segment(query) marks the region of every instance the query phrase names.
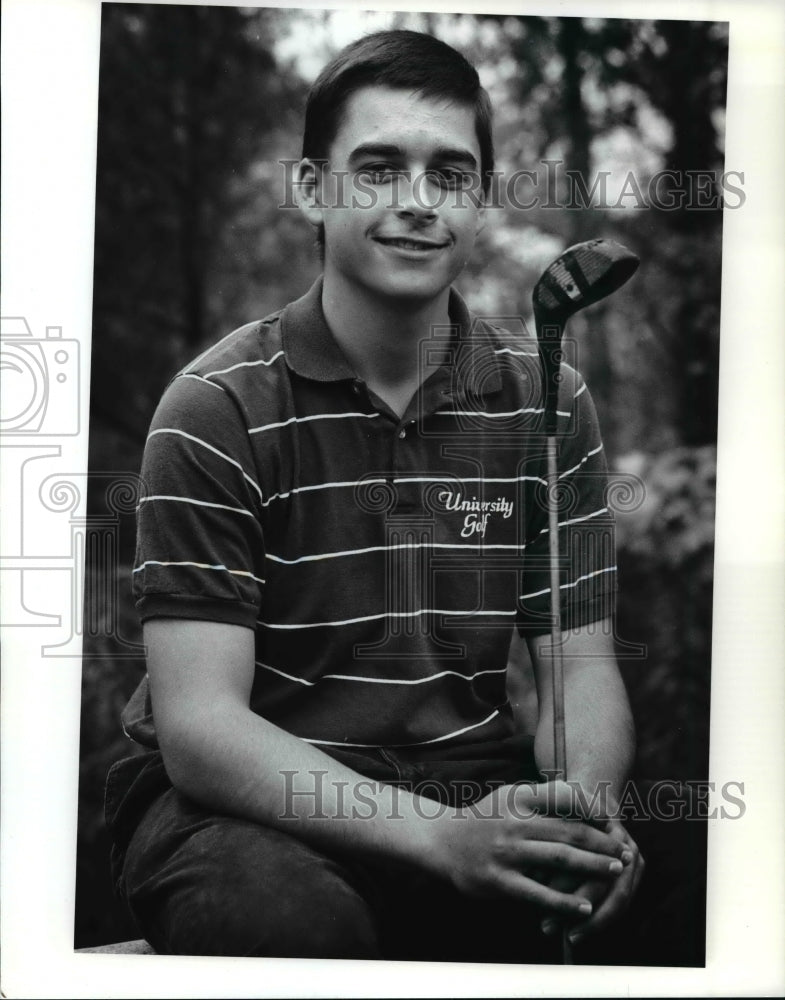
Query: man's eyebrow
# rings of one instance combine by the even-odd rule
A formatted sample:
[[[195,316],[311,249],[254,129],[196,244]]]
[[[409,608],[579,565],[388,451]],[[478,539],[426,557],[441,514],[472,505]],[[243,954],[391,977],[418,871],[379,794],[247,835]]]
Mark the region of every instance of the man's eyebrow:
[[[460,163],[476,169],[477,165],[477,161],[475,157],[469,150],[459,147],[438,147],[434,154],[434,160],[442,162]]]
[[[361,144],[351,151],[347,160],[351,164],[370,156],[383,158],[404,159],[406,154],[399,145],[387,143],[374,143],[370,142]],[[431,160],[435,162],[443,162],[460,163],[476,170],[477,160],[470,150],[460,147],[441,146],[432,151]]]
[[[394,144],[380,143],[363,143],[353,149],[349,155],[348,160],[351,163],[368,156],[375,156],[393,158],[402,158],[404,154],[403,150],[398,146]]]

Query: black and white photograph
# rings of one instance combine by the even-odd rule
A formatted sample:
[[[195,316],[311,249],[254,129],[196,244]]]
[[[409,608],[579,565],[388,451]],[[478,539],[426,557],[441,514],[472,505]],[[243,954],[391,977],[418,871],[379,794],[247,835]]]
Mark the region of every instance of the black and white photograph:
[[[775,867],[782,810],[761,788],[782,781],[778,599],[782,552],[781,413],[774,354],[739,337],[782,320],[761,303],[783,246],[761,214],[757,167],[730,138],[741,109],[733,38],[749,62],[754,26],[727,4],[695,5],[694,17],[644,5],[490,10],[435,4],[432,10],[105,2],[91,6],[93,144],[83,190],[94,214],[73,242],[87,266],[78,315],[4,298],[2,316],[4,512],[2,625],[14,705],[25,697],[18,663],[32,654],[48,676],[31,793],[49,818],[50,867],[64,870],[57,933],[41,941],[35,899],[12,868],[27,826],[4,820],[3,897],[15,940],[61,950],[86,979],[61,995],[523,995],[535,981],[543,995],[732,994],[752,960],[718,945]],[[758,991],[774,996],[777,916],[738,938],[763,950]],[[67,765],[69,786],[48,799],[44,745]],[[13,754],[4,751],[4,814],[22,797]],[[29,964],[13,956],[17,995],[39,995]],[[750,212],[759,243],[743,239]],[[11,289],[28,288],[10,264]],[[719,985],[717,960],[734,969]],[[32,237],[19,256],[35,261]]]

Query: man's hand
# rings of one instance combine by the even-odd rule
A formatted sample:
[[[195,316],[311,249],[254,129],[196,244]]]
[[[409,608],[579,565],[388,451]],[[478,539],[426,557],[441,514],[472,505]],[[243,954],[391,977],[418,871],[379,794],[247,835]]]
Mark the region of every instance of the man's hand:
[[[508,895],[543,908],[549,915],[572,921],[589,917],[592,912],[592,895],[583,888],[597,884],[605,888],[622,877],[625,870],[622,859],[628,845],[619,836],[584,822],[562,818],[573,795],[568,786],[559,782],[540,785],[510,785],[499,788],[471,807],[466,807],[447,819],[440,829],[441,862],[436,864],[458,889],[471,895]],[[556,876],[568,875],[569,882],[559,883]]]
[[[619,821],[613,818],[603,825],[603,830],[623,847],[621,858],[624,865],[622,873],[615,879],[582,879],[571,872],[565,871],[557,873],[546,879],[548,887],[564,893],[569,893],[589,899],[594,907],[591,915],[558,920],[550,916],[542,921],[542,931],[547,934],[556,933],[566,922],[570,929],[570,942],[575,944],[585,937],[603,931],[627,909],[637,889],[645,869],[645,862],[635,842]]]

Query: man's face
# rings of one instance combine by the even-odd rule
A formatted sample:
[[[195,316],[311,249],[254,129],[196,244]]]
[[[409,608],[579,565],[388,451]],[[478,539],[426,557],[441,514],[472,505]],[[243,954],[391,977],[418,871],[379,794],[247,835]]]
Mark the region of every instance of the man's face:
[[[479,190],[480,154],[472,109],[463,105],[423,97],[408,91],[373,86],[356,91],[348,100],[322,176],[322,218],[325,234],[325,272],[381,298],[424,302],[436,298],[464,269],[483,221]]]

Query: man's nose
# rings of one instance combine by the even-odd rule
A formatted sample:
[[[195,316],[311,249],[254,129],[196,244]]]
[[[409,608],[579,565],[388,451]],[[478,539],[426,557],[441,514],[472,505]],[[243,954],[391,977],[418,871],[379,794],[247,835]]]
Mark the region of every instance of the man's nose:
[[[433,220],[437,217],[439,204],[438,199],[438,191],[433,181],[425,171],[402,174],[398,179],[396,212],[400,217],[414,218],[425,221]]]

